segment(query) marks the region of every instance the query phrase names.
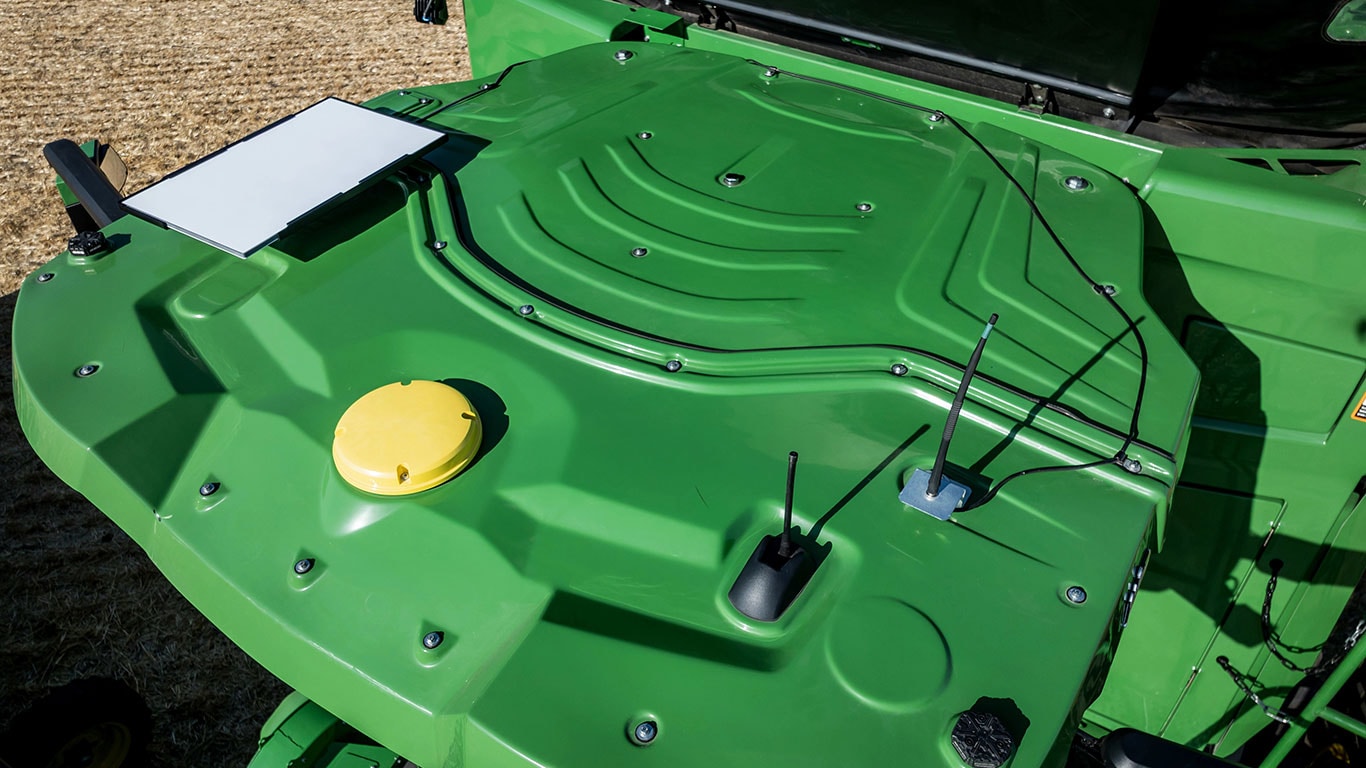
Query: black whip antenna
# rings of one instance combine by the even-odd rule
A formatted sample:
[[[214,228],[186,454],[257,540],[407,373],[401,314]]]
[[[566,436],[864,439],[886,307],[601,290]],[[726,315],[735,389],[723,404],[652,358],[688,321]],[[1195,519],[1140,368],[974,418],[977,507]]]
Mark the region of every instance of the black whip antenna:
[[[987,340],[999,318],[998,314],[992,313],[968,361],[948,413],[938,452],[932,470],[916,469],[899,496],[902,502],[939,519],[946,520],[965,502],[971,491],[968,487],[951,479],[945,479],[943,472],[954,431],[971,381],[980,362]]]

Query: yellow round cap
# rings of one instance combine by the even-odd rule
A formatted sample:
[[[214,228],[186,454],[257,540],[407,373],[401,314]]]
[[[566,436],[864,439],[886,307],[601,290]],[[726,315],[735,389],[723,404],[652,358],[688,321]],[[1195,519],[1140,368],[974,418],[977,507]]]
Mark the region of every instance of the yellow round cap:
[[[478,414],[467,398],[454,387],[435,381],[416,380],[409,383],[398,382],[375,389],[358,399],[344,412],[335,429],[332,453],[337,470],[347,482],[360,490],[383,495],[406,495],[430,489],[452,478],[466,467],[476,455],[482,438],[482,427]]]

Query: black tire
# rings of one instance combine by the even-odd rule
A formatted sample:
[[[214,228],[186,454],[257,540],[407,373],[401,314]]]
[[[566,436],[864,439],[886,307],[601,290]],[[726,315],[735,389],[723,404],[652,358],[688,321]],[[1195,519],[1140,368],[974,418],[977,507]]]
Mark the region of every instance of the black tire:
[[[7,763],[10,768],[142,768],[151,732],[151,714],[142,697],[125,684],[109,678],[85,678],[54,689],[13,720],[7,732],[0,734],[0,767]]]

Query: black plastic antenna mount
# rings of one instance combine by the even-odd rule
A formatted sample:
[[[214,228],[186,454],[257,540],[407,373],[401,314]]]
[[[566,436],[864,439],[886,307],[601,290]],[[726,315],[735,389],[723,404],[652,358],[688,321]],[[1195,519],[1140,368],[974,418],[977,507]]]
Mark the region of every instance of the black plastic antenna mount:
[[[765,535],[755,549],[728,593],[731,604],[743,614],[755,620],[767,622],[776,621],[787,609],[809,582],[817,567],[817,562],[803,547],[792,541],[791,522],[795,476],[798,454],[794,451],[789,454],[785,499],[783,528],[779,535]]]

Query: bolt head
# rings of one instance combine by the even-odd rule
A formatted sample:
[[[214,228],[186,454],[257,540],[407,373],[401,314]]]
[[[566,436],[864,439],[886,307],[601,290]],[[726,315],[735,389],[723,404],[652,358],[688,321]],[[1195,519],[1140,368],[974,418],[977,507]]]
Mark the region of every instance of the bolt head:
[[[652,138],[653,134],[648,131],[642,131],[637,134],[638,138],[642,140],[648,140]]]
[[[764,75],[765,77],[772,78],[778,76],[779,70],[775,67],[769,67],[765,70]]]
[[[294,572],[298,575],[304,575],[311,571],[315,563],[314,558],[305,558],[297,561],[293,566]]]
[[[429,97],[423,97],[418,100],[419,105],[424,105],[429,104],[434,100]]]
[[[448,244],[446,241],[442,241],[438,240],[433,243],[432,246],[434,250],[441,250],[446,248]]]
[[[444,633],[439,631],[433,631],[426,634],[422,640],[422,644],[426,649],[431,650],[436,648],[441,645],[444,639]]]
[[[636,742],[642,745],[648,745],[658,736],[658,728],[657,723],[651,720],[647,720],[637,724],[634,729],[633,733]]]
[[[50,281],[55,277],[54,273],[49,272],[41,274],[36,278],[37,282],[41,283],[45,283]]]
[[[864,213],[869,212],[873,209],[873,205],[870,203],[864,202],[856,205],[856,210]]]
[[[1115,119],[1118,114],[1116,110],[1112,107],[1105,107],[1102,111],[1102,115],[1107,119]]]
[[[1069,176],[1064,181],[1064,186],[1071,191],[1081,191],[1089,188],[1090,182],[1085,178],[1078,176]]]
[[[672,373],[681,370],[683,364],[678,360],[670,360],[665,365],[665,370]]]
[[[199,487],[199,494],[203,497],[213,496],[220,488],[220,483],[209,481],[211,482],[206,482]]]
[[[523,316],[527,316],[531,315],[534,311],[534,306],[530,304],[523,304],[518,309],[518,313]]]
[[[1133,474],[1138,474],[1142,472],[1142,464],[1138,459],[1127,458],[1123,460],[1122,466],[1125,470]]]
[[[1068,601],[1079,605],[1084,603],[1087,599],[1087,594],[1084,588],[1075,585],[1067,588],[1065,594]]]
[[[97,372],[99,368],[98,364],[88,363],[90,364],[85,364],[76,369],[75,375],[82,378],[90,376]]]
[[[739,185],[745,180],[745,176],[741,174],[730,172],[721,175],[720,181],[724,186],[733,188]]]
[[[907,375],[909,368],[904,364],[900,363],[896,363],[892,365],[890,370],[892,374],[899,377]]]
[[[622,62],[630,60],[634,55],[634,53],[628,50],[623,49],[615,52],[614,55],[615,60]]]
[[[637,258],[642,258],[648,254],[648,249],[644,247],[636,247],[631,250],[630,253],[631,256]]]
[[[935,123],[943,121],[945,117],[943,113],[939,112],[933,112],[928,116],[928,120]]]

